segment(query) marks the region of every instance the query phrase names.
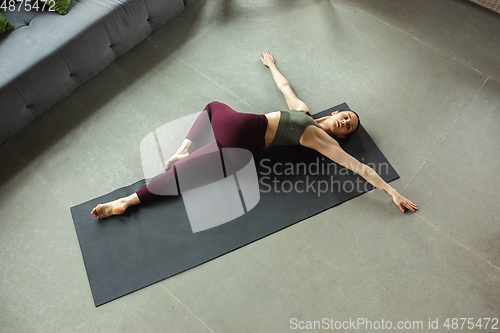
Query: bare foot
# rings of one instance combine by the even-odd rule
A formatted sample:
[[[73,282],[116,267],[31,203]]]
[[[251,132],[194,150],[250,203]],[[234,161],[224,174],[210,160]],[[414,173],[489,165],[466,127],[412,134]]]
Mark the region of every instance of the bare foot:
[[[103,204],[98,205],[92,210],[91,214],[96,217],[101,218],[106,218],[112,215],[118,215],[123,214],[128,207],[127,201],[123,198],[121,198],[114,201]]]
[[[182,159],[188,156],[190,154],[186,152],[184,153],[177,153],[175,154],[166,162],[164,167],[163,170],[164,173],[176,163],[177,161]]]

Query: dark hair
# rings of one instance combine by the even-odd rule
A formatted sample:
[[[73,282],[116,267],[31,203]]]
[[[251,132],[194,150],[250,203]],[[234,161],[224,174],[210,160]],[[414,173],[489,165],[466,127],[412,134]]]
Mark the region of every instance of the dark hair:
[[[341,139],[347,139],[351,137],[359,128],[361,124],[360,122],[360,118],[358,114],[354,111],[350,110],[347,111],[353,112],[357,117],[358,119],[358,124],[356,128],[351,132],[345,135],[345,137]]]

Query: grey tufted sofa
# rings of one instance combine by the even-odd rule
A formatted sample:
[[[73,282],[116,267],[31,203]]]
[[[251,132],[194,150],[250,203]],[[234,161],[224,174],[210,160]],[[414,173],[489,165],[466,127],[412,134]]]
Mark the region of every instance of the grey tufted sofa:
[[[192,0],[185,2],[181,0],[72,0],[66,15],[45,11],[26,11],[22,1],[16,4],[22,7],[12,11],[1,11],[6,19],[14,26],[15,30],[0,34],[0,146],[29,123],[67,95],[77,87],[95,75],[118,57],[124,54],[154,31],[179,14]]]

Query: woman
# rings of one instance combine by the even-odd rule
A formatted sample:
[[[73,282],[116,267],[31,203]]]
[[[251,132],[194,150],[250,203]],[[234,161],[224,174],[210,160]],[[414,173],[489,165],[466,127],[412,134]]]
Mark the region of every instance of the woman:
[[[289,83],[276,67],[273,56],[266,50],[260,59],[264,65],[270,69],[275,82],[285,98],[290,111],[277,111],[262,115],[239,113],[233,110],[226,105],[218,102],[213,102],[207,105],[204,111],[209,117],[218,148],[244,148],[255,154],[259,149],[272,145],[301,145],[315,150],[337,163],[342,165],[355,172],[364,178],[370,183],[390,195],[403,213],[405,208],[413,212],[418,209],[416,205],[402,196],[382,179],[372,168],[361,163],[344,151],[333,137],[343,138],[352,133],[359,127],[359,117],[353,111],[335,111],[329,116],[314,120],[310,115],[308,106],[298,98],[292,90]],[[122,214],[128,207],[151,200],[158,197],[154,188],[160,188],[166,184],[175,184],[175,166],[183,165],[188,167],[190,159],[197,158],[196,164],[203,165],[199,158],[209,158],[213,155],[213,147],[204,146],[200,147],[201,138],[207,135],[206,131],[201,124],[201,114],[193,125],[182,145],[174,155],[165,163],[163,175],[153,181],[147,186],[132,195],[110,202],[98,205],[92,210],[91,214],[99,218]]]

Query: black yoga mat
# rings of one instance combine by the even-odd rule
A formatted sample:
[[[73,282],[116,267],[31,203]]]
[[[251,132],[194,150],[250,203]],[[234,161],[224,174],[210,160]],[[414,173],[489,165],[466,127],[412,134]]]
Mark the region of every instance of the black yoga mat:
[[[361,177],[312,150],[301,146],[272,146],[261,150],[255,159],[260,191],[260,199],[255,207],[234,220],[199,232],[193,232],[187,214],[185,205],[181,196],[164,197],[155,201],[131,207],[122,215],[100,220],[89,213],[98,203],[108,202],[135,192],[145,185],[144,179],[100,197],[70,208],[73,218],[95,304],[99,306],[105,303],[189,269],[278,231],[368,191],[374,188]],[[340,140],[341,147],[360,161],[372,167],[387,182],[397,179],[398,175],[361,125],[359,129],[350,139]],[[345,103],[314,115],[314,119],[325,116],[336,110],[350,110]]]

